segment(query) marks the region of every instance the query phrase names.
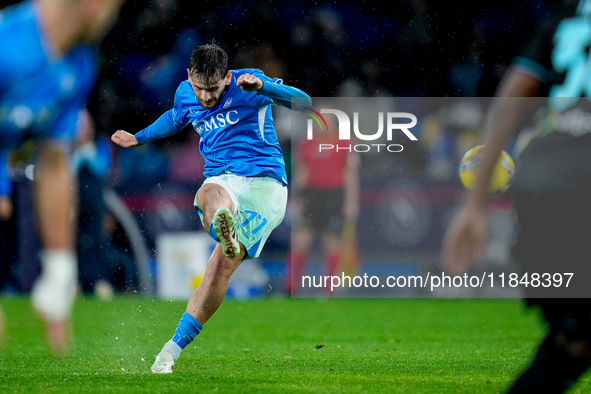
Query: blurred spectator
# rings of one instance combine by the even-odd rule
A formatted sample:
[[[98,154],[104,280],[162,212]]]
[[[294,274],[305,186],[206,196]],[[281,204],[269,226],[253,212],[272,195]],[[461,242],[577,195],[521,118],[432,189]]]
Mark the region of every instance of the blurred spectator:
[[[333,95],[336,87],[343,79],[350,75],[353,69],[353,63],[351,59],[348,36],[343,26],[342,16],[333,7],[322,5],[309,8],[311,14],[302,20],[296,20],[291,32],[291,40],[296,64],[291,64],[290,80],[297,80],[304,90],[312,92],[314,96],[324,97]]]
[[[266,74],[271,75],[275,75],[279,78],[283,79],[287,78],[286,70],[286,66],[278,57],[271,43],[261,42],[262,43],[248,44],[246,45],[237,52],[233,61],[233,67],[238,68],[257,68],[262,70]]]
[[[170,46],[160,50],[152,48],[134,51],[123,56],[120,63],[122,82],[126,85],[125,89],[143,102],[139,107],[146,111],[157,113],[164,105],[171,105],[169,97],[173,97],[176,89],[176,82],[186,77],[186,65],[188,61],[187,54],[190,50],[198,45],[200,41],[196,30],[192,28],[187,28],[176,32],[176,36]]]
[[[167,178],[169,169],[169,158],[165,156],[163,149],[157,144],[149,144],[133,150],[118,150],[119,155],[118,158],[119,169],[121,177],[118,179],[119,183],[124,184],[152,185],[160,182],[164,182]],[[195,154],[200,154],[196,151]]]
[[[362,62],[359,78],[353,76],[345,78],[338,86],[335,92],[337,96],[346,97],[392,97],[393,95],[392,91],[384,83],[383,79],[384,71],[380,62],[376,58],[372,59],[367,59]]]

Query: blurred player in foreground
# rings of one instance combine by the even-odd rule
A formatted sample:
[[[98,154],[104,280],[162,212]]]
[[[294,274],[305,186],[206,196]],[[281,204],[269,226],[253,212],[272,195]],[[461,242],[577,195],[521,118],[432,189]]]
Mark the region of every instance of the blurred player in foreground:
[[[33,306],[46,324],[50,350],[58,354],[67,350],[70,341],[69,320],[77,283],[77,263],[74,250],[75,226],[72,213],[75,206],[75,184],[69,168],[68,155],[74,141],[79,113],[84,107],[95,81],[98,62],[97,53],[90,43],[102,38],[116,18],[123,0],[37,0],[23,2],[2,11],[0,15],[0,151],[4,154],[31,139],[38,141],[35,171],[35,199],[42,250],[41,258],[42,272],[35,284],[32,293]]]
[[[538,132],[519,157],[513,186],[514,206],[517,219],[516,236],[513,255],[527,273],[549,273],[574,272],[572,288],[526,287],[527,304],[538,306],[548,324],[548,333],[527,369],[515,380],[509,389],[510,393],[557,393],[567,391],[591,364],[591,299],[576,290],[588,289],[590,248],[588,227],[591,222],[591,131],[589,125],[591,110],[588,99],[591,95],[591,70],[588,66],[590,59],[588,47],[591,42],[591,0],[581,0],[579,4],[565,5],[557,12],[552,13],[546,24],[522,56],[515,59],[515,63],[502,80],[485,125],[485,146],[474,186],[468,194],[463,206],[452,222],[444,240],[443,259],[448,270],[458,275],[468,270],[471,260],[482,252],[486,241],[485,211],[488,182],[493,166],[510,137],[519,119],[533,101],[532,96],[547,96],[548,114]],[[557,298],[562,295],[581,298]]]
[[[181,352],[198,334],[223,301],[231,275],[244,259],[258,257],[271,231],[281,223],[285,214],[287,195],[285,165],[273,122],[270,104],[277,104],[291,109],[291,97],[300,97],[308,108],[312,100],[299,89],[283,85],[281,80],[269,78],[257,69],[228,70],[228,55],[216,44],[206,44],[194,50],[189,61],[188,78],[180,84],[176,92],[174,106],[151,125],[134,135],[119,129],[113,134],[112,141],[123,147],[131,147],[174,134],[190,123],[201,137],[199,148],[206,163],[204,175],[206,179],[195,196],[195,205],[204,227],[218,243],[209,260],[202,282],[192,296],[172,339],[165,344],[152,367],[153,373],[170,373]]]

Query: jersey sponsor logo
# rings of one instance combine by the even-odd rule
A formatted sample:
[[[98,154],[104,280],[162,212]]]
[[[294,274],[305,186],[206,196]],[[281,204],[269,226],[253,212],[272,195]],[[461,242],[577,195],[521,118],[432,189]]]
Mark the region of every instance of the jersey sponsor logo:
[[[229,110],[231,111],[217,113],[205,119],[201,120],[197,122],[193,122],[193,126],[196,131],[200,135],[205,132],[222,128],[228,125],[233,125],[239,122],[240,119],[237,110]]]

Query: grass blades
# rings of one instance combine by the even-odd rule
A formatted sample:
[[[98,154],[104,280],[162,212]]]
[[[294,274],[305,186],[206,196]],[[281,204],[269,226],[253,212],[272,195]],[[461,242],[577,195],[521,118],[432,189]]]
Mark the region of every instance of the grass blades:
[[[122,297],[103,302],[92,298],[78,298],[74,311],[75,345],[69,356],[59,359],[47,356],[41,324],[33,317],[28,298],[1,298],[7,321],[7,328],[0,356],[0,392],[176,393],[181,392],[272,393],[501,393],[527,363],[543,333],[543,326],[536,311],[527,309],[520,300],[342,299],[331,300],[272,298],[247,301],[226,300],[195,341],[186,348],[171,375],[152,375],[149,369],[162,345],[171,337],[187,304],[135,297]],[[591,392],[591,379],[583,378],[571,392],[578,393]]]

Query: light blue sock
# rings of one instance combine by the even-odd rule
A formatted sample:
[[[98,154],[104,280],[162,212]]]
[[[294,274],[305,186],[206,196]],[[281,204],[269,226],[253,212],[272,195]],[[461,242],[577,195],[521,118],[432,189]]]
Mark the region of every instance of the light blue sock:
[[[172,339],[172,341],[178,345],[182,351],[200,332],[203,328],[203,325],[194,318],[189,313],[185,312],[182,316],[178,326]]]
[[[213,220],[210,224],[209,228],[209,232],[211,236],[216,242],[220,242],[220,241],[213,227]]]

